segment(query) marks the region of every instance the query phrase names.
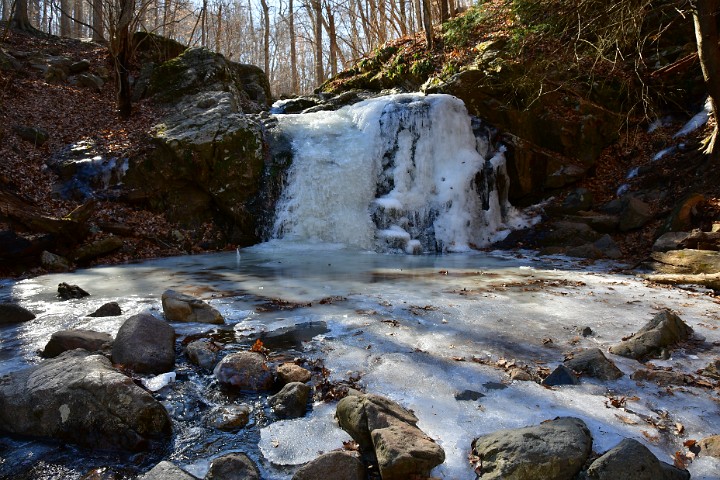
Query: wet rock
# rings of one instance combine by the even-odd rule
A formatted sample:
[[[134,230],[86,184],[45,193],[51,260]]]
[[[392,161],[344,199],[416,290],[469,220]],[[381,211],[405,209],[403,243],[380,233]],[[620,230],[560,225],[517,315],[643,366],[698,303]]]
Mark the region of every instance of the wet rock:
[[[205,480],[260,480],[260,474],[256,465],[248,456],[242,453],[234,453],[215,458],[211,463],[209,470],[205,477]]]
[[[88,317],[99,317],[118,316],[122,314],[121,308],[117,302],[108,302],[100,307],[94,312],[88,315]]]
[[[98,239],[82,245],[74,253],[74,257],[75,261],[80,263],[87,262],[94,259],[111,253],[123,247],[124,244],[122,238],[111,235],[106,237]]]
[[[563,364],[573,371],[595,378],[602,380],[616,380],[624,375],[611,360],[607,359],[600,349],[594,348],[581,351],[574,354],[572,359],[566,360]]]
[[[175,337],[174,329],[164,321],[146,313],[141,313],[127,319],[120,328],[113,344],[112,353],[112,363],[120,364],[139,373],[151,373],[158,374],[173,370],[175,359],[174,345]]]
[[[195,477],[189,474],[170,462],[166,461],[162,461],[156,465],[150,470],[136,479],[139,480],[195,480]]]
[[[73,63],[69,65],[69,74],[77,74],[89,70],[91,63],[88,59],[83,59]]]
[[[238,352],[226,356],[216,366],[213,373],[220,383],[226,386],[233,387],[243,390],[256,391],[263,391],[270,390],[273,385],[273,374],[261,354],[252,352]]]
[[[686,232],[667,232],[660,236],[654,243],[652,247],[653,252],[665,252],[679,249],[681,244],[690,234]]]
[[[218,310],[201,300],[194,297],[171,290],[166,290],[162,295],[162,304],[166,319],[170,322],[193,322],[217,324],[224,324],[225,320]]]
[[[536,426],[515,429],[501,430],[475,439],[472,443],[472,455],[481,458],[481,470],[476,473],[484,480],[572,480],[579,472],[591,453],[592,438],[586,425],[582,420],[571,417],[560,417]]]
[[[701,450],[701,455],[711,456],[716,458],[720,458],[720,435],[714,435],[703,439],[698,442]]]
[[[91,295],[83,289],[77,285],[70,285],[63,282],[58,285],[58,297],[64,300],[73,299],[77,299],[85,297]]]
[[[287,384],[276,394],[268,398],[268,402],[277,416],[281,418],[295,418],[303,416],[306,410],[310,391],[310,387],[304,383],[298,382],[292,382]]]
[[[588,469],[586,475],[589,480],[685,480],[690,478],[690,473],[658,460],[647,447],[634,439],[624,439],[615,447],[604,454],[593,462]]]
[[[75,443],[92,448],[109,449],[144,450],[150,447],[150,441],[157,439],[166,439],[170,432],[171,424],[165,408],[147,392],[135,384],[132,379],[116,371],[106,357],[87,353],[81,350],[73,350],[62,354],[58,357],[0,378],[0,429],[6,432],[36,437],[46,437]]]
[[[408,424],[399,423],[385,428],[376,429],[371,432],[371,436],[375,450],[381,477],[385,480],[403,480],[417,476],[421,478],[427,477],[432,469],[444,462],[445,458],[444,450],[418,428]]]
[[[311,374],[308,370],[293,363],[289,362],[281,365],[277,368],[277,372],[278,382],[283,385],[294,382],[307,383],[311,378]]]
[[[58,272],[67,271],[70,269],[70,262],[65,258],[61,256],[47,251],[43,251],[41,255],[41,265],[45,268],[50,271]]]
[[[638,382],[646,381],[654,383],[661,386],[680,385],[693,384],[693,378],[680,372],[661,370],[639,369],[631,375],[631,379]]]
[[[56,357],[65,351],[77,349],[83,349],[92,352],[100,351],[111,344],[113,340],[111,335],[106,333],[89,330],[79,330],[69,330],[59,331],[52,334],[42,353],[42,357],[51,358]]]
[[[37,127],[31,127],[25,126],[17,125],[13,127],[13,131],[22,139],[35,145],[36,146],[41,146],[45,144],[49,139],[49,133],[45,130],[41,128]]]
[[[222,348],[222,346],[208,339],[202,339],[191,342],[185,347],[185,352],[190,362],[198,366],[207,370],[213,370],[218,361],[218,353]]]
[[[629,339],[618,344],[610,347],[610,353],[639,360],[643,360],[661,355],[667,349],[681,341],[687,340],[692,333],[692,329],[673,313],[666,310],[659,313]]]
[[[320,479],[365,480],[367,476],[365,467],[358,457],[348,452],[340,451],[332,451],[324,454],[306,464],[296,471],[291,480],[316,480]]]
[[[580,382],[576,375],[569,368],[564,365],[559,365],[550,375],[543,380],[542,384],[546,386],[574,385],[578,385]]]
[[[250,406],[244,404],[238,405],[219,406],[212,410],[208,416],[207,421],[208,425],[219,430],[232,431],[240,429],[246,426],[250,418]]]
[[[23,307],[19,305],[11,303],[0,303],[0,325],[7,324],[27,322],[36,318],[35,314]]]
[[[633,197],[629,199],[620,216],[619,223],[619,230],[623,232],[637,229],[643,226],[652,219],[653,215],[649,205],[638,198]]]

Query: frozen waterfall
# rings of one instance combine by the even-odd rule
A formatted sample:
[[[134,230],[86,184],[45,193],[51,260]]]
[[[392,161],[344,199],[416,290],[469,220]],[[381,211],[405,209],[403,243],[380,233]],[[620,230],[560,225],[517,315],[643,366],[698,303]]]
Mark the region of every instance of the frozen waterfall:
[[[410,253],[445,251],[462,251],[487,245],[502,238],[525,222],[507,200],[508,180],[503,149],[492,151],[487,130],[472,122],[463,103],[455,97],[444,95],[401,94],[370,99],[338,110],[295,115],[278,115],[278,129],[292,141],[293,161],[287,173],[286,185],[277,206],[273,232],[275,238],[329,242],[381,251],[404,251]]]

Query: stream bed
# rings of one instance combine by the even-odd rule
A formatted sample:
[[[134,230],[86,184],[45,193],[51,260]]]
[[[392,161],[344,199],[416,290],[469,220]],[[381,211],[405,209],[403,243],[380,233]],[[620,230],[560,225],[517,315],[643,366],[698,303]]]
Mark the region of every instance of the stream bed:
[[[420,420],[418,426],[444,448],[447,461],[432,472],[435,477],[461,480],[475,478],[467,458],[472,438],[501,429],[533,425],[558,416],[577,416],[586,422],[594,438],[593,449],[601,454],[627,436],[643,442],[660,460],[670,463],[685,441],[720,434],[720,398],[716,389],[697,385],[663,386],[629,379],[643,364],[607,353],[607,348],[636,331],[662,309],[674,310],[695,332],[694,340],[651,364],[694,375],[717,357],[720,346],[720,314],[717,299],[706,292],[654,286],[634,276],[614,273],[610,264],[585,265],[561,257],[540,257],[530,253],[475,252],[440,255],[390,255],[332,245],[274,241],[236,252],[169,258],[128,265],[103,267],[0,283],[0,301],[15,301],[36,313],[37,318],[27,323],[0,327],[0,376],[42,361],[38,354],[54,331],[72,328],[90,329],[114,334],[127,317],[146,310],[162,319],[161,294],[170,288],[202,298],[224,314],[226,325],[173,324],[178,335],[175,379],[154,392],[171,414],[174,434],[166,451],[144,454],[92,452],[68,445],[0,435],[0,478],[76,479],[98,468],[98,478],[133,478],[164,458],[202,479],[212,458],[231,452],[244,452],[256,462],[264,479],[287,479],[302,464],[350,439],[334,422],[335,403],[321,394],[321,385],[343,385],[386,396],[413,411]],[[266,395],[250,395],[222,390],[211,373],[188,363],[181,346],[191,339],[210,336],[226,346],[222,353],[249,349],[258,338],[270,350],[269,361],[277,363],[294,360],[313,370],[317,397],[304,418],[278,421],[266,403]],[[510,381],[508,366],[519,365],[532,372],[547,372],[562,363],[567,353],[598,347],[626,374],[615,382],[583,378],[580,385],[546,388],[534,381]],[[235,434],[210,429],[203,418],[214,406],[241,403],[251,406],[251,421]],[[699,456],[687,465],[693,479],[718,479],[720,460]],[[92,295],[82,299],[62,301],[56,297],[59,282],[79,285]],[[85,316],[110,300],[118,302],[124,314],[117,317],[94,318]]]

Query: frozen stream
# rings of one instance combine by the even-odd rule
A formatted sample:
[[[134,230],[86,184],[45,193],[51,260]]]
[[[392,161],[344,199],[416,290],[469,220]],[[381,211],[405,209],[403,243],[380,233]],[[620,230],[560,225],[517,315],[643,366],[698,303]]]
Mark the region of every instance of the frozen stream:
[[[678,313],[703,341],[693,342],[691,350],[675,350],[671,359],[652,362],[692,374],[715,358],[720,344],[720,311],[714,298],[703,293],[651,286],[634,277],[608,273],[599,267],[589,270],[564,259],[517,255],[473,253],[432,256],[386,255],[325,245],[292,244],[275,241],[238,252],[165,259],[131,265],[98,268],[0,284],[0,300],[14,299],[39,315],[35,320],[21,325],[0,327],[0,375],[40,361],[38,354],[54,331],[69,328],[87,328],[115,333],[126,317],[147,309],[161,317],[160,294],[169,287],[204,298],[220,310],[229,322],[223,328],[194,324],[174,324],[180,337],[211,331],[226,342],[228,352],[246,347],[258,336],[291,331],[293,340],[275,345],[274,355],[323,360],[334,381],[354,379],[368,392],[385,395],[416,412],[420,427],[444,447],[448,460],[433,472],[438,478],[474,479],[467,457],[472,438],[498,429],[531,425],[565,414],[582,418],[592,430],[595,452],[605,452],[626,436],[642,441],[662,460],[670,463],[685,441],[720,433],[718,390],[694,387],[659,387],[650,383],[638,384],[627,377],[641,364],[607,354],[627,376],[608,383],[585,378],[580,386],[545,388],[533,382],[511,381],[505,370],[495,364],[502,358],[535,368],[555,368],[568,352],[591,347],[606,348],[643,326],[659,309],[668,308]],[[169,451],[162,455],[201,478],[211,458],[232,451],[246,451],[259,463],[264,479],[289,479],[297,465],[318,456],[318,452],[341,448],[346,435],[333,424],[334,404],[316,403],[305,418],[275,422],[260,398],[237,398],[220,393],[213,379],[179,359],[176,371],[178,380],[156,393],[172,414],[176,431]],[[34,478],[80,478],[86,471],[115,460],[38,442],[0,437],[0,479],[33,469]],[[222,435],[209,432],[196,417],[213,404],[243,401],[253,406],[253,420],[245,433]],[[688,466],[693,479],[717,479],[720,461],[699,457]],[[91,293],[90,298],[60,302],[55,296],[58,282],[76,283]],[[122,317],[90,318],[85,316],[107,301],[118,301],[124,313]],[[151,460],[134,457],[123,460],[128,476],[147,468]],[[458,400],[455,396],[467,390],[482,394],[478,400]],[[628,399],[623,410],[610,406],[610,397]],[[587,326],[595,333],[584,338],[579,332]],[[276,300],[312,305],[293,306]],[[267,308],[268,302],[285,308]]]

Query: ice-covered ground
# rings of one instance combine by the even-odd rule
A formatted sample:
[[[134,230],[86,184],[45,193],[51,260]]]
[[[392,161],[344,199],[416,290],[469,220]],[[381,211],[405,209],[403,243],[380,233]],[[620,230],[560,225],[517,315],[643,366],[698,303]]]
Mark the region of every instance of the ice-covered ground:
[[[696,340],[688,348],[675,350],[670,359],[651,362],[693,375],[717,356],[720,345],[720,312],[715,298],[705,293],[654,286],[632,276],[607,273],[607,266],[585,267],[562,258],[477,253],[430,256],[385,255],[325,245],[317,246],[273,242],[236,253],[165,259],[135,265],[107,267],[1,284],[0,297],[12,297],[39,314],[37,319],[17,327],[0,329],[0,373],[4,374],[38,360],[35,351],[42,348],[52,332],[64,328],[91,328],[115,333],[124,317],[147,308],[161,316],[159,296],[167,287],[204,297],[227,317],[228,329],[239,337],[300,324],[326,324],[329,331],[303,343],[303,355],[310,359],[322,358],[334,381],[358,377],[365,391],[385,395],[414,411],[420,420],[419,426],[445,448],[447,459],[433,474],[444,479],[473,479],[467,456],[472,438],[498,429],[531,425],[563,414],[581,417],[592,430],[595,451],[604,452],[626,436],[640,440],[662,460],[671,463],[685,441],[720,433],[720,404],[717,390],[695,386],[661,387],[628,379],[640,363],[607,354],[626,375],[617,381],[602,382],[584,378],[580,386],[545,388],[533,382],[512,381],[498,362],[501,358],[536,369],[557,367],[568,352],[591,347],[606,348],[638,329],[663,308],[673,309],[695,330]],[[300,464],[320,452],[340,448],[346,436],[333,423],[334,404],[317,404],[305,418],[269,423],[260,430],[259,447],[264,478],[290,478],[293,467],[272,466]],[[717,479],[720,461],[697,457],[688,467],[694,479]],[[78,284],[93,294],[86,299],[61,302],[54,298],[58,282]],[[125,313],[121,318],[97,319],[83,316],[111,299],[119,302]],[[270,299],[313,304],[290,310],[267,311],[256,307]],[[207,458],[173,455],[174,459],[197,474],[207,467]],[[207,325],[175,325],[180,335],[206,331]],[[457,400],[455,395],[468,389],[485,395],[475,401]],[[625,397],[623,408],[612,407],[611,400]],[[595,333],[585,338],[578,332],[588,326]],[[340,296],[322,305],[317,301]],[[176,448],[184,448],[178,438]]]

